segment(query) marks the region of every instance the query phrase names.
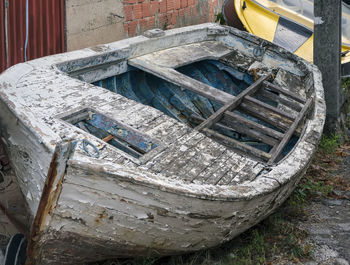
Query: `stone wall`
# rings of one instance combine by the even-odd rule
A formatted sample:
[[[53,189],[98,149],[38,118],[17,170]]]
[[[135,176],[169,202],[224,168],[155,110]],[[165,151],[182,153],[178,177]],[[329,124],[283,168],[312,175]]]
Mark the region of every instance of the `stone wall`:
[[[104,43],[112,42],[121,39],[138,35],[149,29],[155,28],[168,29],[214,21],[217,13],[221,12],[221,8],[223,0],[66,0],[66,27],[67,51],[79,49]]]

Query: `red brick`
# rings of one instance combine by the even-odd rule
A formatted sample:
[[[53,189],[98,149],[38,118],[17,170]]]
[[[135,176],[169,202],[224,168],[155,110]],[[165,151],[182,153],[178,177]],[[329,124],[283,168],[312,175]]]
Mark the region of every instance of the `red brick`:
[[[189,7],[185,8],[185,13],[186,17],[190,17],[191,15],[191,9],[192,8]]]
[[[147,29],[148,24],[148,20],[145,18],[140,20],[139,19],[139,23],[141,31],[143,31]]]
[[[146,0],[138,0],[138,3],[141,3],[145,1]]]
[[[167,0],[167,5],[166,3],[167,7],[167,11],[170,11],[174,9],[174,0]]]
[[[125,21],[129,21],[132,20],[132,6],[130,5],[126,5],[128,6],[124,6],[125,17]]]
[[[174,0],[174,9],[176,9],[176,10],[181,8],[181,0]]]
[[[181,0],[181,8],[184,8],[188,6],[188,1],[186,0]]]
[[[136,4],[133,6],[134,18],[134,19],[138,19],[142,18],[142,4]]]
[[[151,16],[150,15],[150,3],[148,2],[144,3],[142,3],[142,14],[143,18]]]
[[[155,24],[155,17],[149,17],[148,19],[148,23],[147,28],[150,29],[154,28]]]
[[[152,1],[151,3],[150,12],[150,16],[154,16],[157,12],[158,14],[159,7],[159,5],[158,1]]]
[[[190,6],[194,5],[194,0],[188,0],[188,6]]]
[[[171,24],[172,16],[172,12],[167,12],[166,15],[166,24],[169,25]]]
[[[130,23],[129,21],[128,33],[129,37],[131,37],[135,35],[138,23],[138,21],[131,21]]]
[[[211,3],[209,10],[209,21],[214,21],[214,17],[213,6]]]
[[[136,4],[137,2],[137,0],[127,0],[127,3],[130,4]]]
[[[179,16],[181,20],[184,16],[185,12],[185,10],[184,9],[180,9],[179,12]]]
[[[167,19],[166,14],[162,13],[164,14],[158,14],[158,26],[159,28],[163,28],[164,25],[167,24]]]
[[[192,7],[191,6],[191,10],[192,16],[196,16],[197,14],[197,10],[196,6]]]
[[[172,14],[170,23],[173,25],[175,25],[177,21],[178,13],[178,12],[176,9]]]
[[[167,7],[166,2],[167,4],[166,0],[161,0],[163,1],[159,2],[159,12],[161,13],[165,13],[167,9]]]
[[[124,23],[123,27],[124,25],[124,32],[128,37],[128,23]]]

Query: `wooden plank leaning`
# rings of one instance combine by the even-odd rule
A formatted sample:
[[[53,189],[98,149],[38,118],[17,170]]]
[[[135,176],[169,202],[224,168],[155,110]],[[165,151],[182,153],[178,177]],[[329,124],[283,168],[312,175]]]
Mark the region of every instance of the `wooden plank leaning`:
[[[203,132],[205,133],[209,136],[212,136],[226,143],[232,147],[234,148],[250,154],[254,156],[259,158],[264,161],[268,161],[271,157],[271,155],[265,152],[255,148],[247,144],[238,141],[232,138],[228,137],[210,129],[204,127]]]
[[[292,136],[299,125],[299,124],[303,119],[306,115],[312,103],[314,98],[310,97],[307,101],[306,103],[291,126],[285,134],[283,139],[282,140],[276,148],[273,148],[273,152],[271,153],[271,157],[268,162],[268,164],[270,164],[274,163]]]
[[[286,90],[276,85],[269,82],[264,82],[264,86],[267,88],[268,88],[273,91],[277,92],[286,96],[300,103],[304,104],[307,102],[300,96],[288,90]]]
[[[271,77],[271,73],[269,73],[259,78],[256,82],[251,85],[241,93],[227,103],[216,112],[212,115],[206,120],[198,126],[195,129],[199,131],[203,130],[205,128],[209,128],[216,122],[221,118],[226,111],[230,111],[238,106],[244,98],[246,96],[252,94],[258,90],[264,81]]]

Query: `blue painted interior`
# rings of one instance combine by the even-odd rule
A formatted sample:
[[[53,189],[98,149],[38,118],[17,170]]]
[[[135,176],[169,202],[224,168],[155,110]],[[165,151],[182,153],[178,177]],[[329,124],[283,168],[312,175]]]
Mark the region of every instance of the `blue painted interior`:
[[[117,76],[113,76],[93,83],[94,85],[106,88],[111,91],[122,95],[128,98],[153,107],[161,111],[171,117],[192,127],[197,126],[200,122],[195,116],[207,118],[219,109],[222,105],[186,89],[182,89],[178,86],[133,67],[129,67],[127,72]],[[233,95],[237,95],[254,82],[253,77],[246,73],[239,71],[224,64],[218,61],[210,60],[206,60],[181,67],[176,70],[190,77]],[[248,144],[268,153],[272,147],[234,131],[221,129],[214,127],[213,129],[225,135]],[[289,152],[299,138],[293,137],[284,152],[285,154]],[[278,130],[272,126],[249,115],[241,114],[246,117],[257,122]],[[269,104],[276,106],[278,103],[261,98],[260,99]],[[98,126],[96,128],[104,129]]]
[[[76,126],[85,130],[99,138],[103,139],[109,135],[115,136],[108,143],[121,150],[137,158],[145,154],[153,149],[158,146],[158,145],[151,140],[137,132],[131,129],[127,128],[114,120],[109,118],[102,114],[98,113],[93,113],[90,117],[79,122],[75,124]]]

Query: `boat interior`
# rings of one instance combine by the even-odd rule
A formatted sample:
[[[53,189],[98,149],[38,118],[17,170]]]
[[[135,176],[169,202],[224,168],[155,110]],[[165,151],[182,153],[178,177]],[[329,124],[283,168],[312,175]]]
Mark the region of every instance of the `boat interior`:
[[[93,85],[102,87],[127,98],[152,107],[196,130],[200,131],[221,144],[240,153],[269,164],[273,164],[281,160],[285,155],[289,153],[297,142],[302,131],[302,124],[311,105],[313,99],[305,100],[299,95],[273,84],[274,72],[268,72],[264,75],[259,76],[245,69],[226,63],[232,51],[219,46],[220,51],[215,51],[221,55],[208,57],[206,50],[211,44],[206,43],[201,55],[198,45],[168,49],[128,60],[127,69],[122,73],[91,81]],[[84,113],[71,117],[67,121],[79,128],[84,130],[132,156],[137,158],[156,147],[156,143],[132,129],[124,126],[100,113],[85,111]],[[190,52],[197,53],[190,62],[186,57],[176,57],[180,49],[186,49],[186,53]]]

